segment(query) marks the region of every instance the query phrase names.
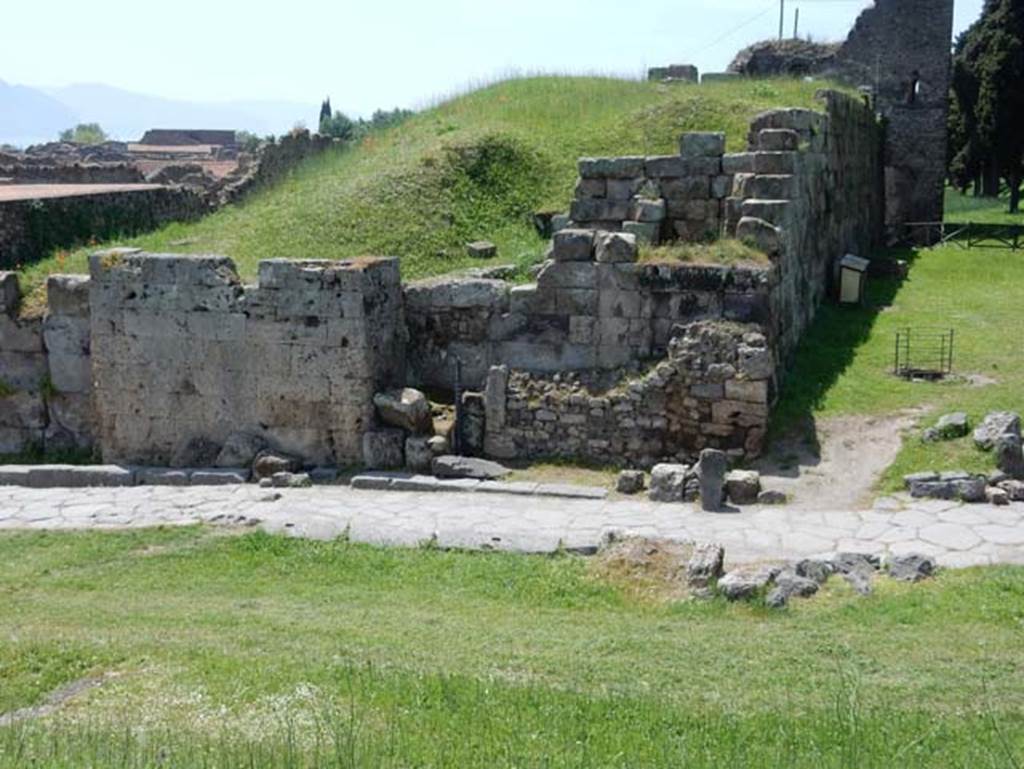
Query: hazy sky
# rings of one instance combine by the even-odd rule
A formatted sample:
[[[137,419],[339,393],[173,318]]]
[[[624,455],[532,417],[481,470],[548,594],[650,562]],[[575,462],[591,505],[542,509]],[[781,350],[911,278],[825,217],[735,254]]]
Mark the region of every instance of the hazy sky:
[[[0,53],[0,80],[34,86],[57,86],[81,82],[97,82],[166,97],[202,100],[258,99],[315,102],[329,93],[335,106],[362,114],[376,107],[417,106],[448,93],[513,72],[639,73],[649,66],[694,62],[704,71],[722,70],[741,46],[777,34],[779,0],[389,0],[308,0],[274,3],[227,0],[178,0],[153,5],[135,0],[98,0],[88,3],[6,0],[0,13],[0,26],[17,34],[4,34]],[[867,0],[786,0],[787,34],[792,30],[793,10],[800,8],[801,31],[820,39],[842,39]],[[983,0],[957,0],[957,31],[978,16]]]

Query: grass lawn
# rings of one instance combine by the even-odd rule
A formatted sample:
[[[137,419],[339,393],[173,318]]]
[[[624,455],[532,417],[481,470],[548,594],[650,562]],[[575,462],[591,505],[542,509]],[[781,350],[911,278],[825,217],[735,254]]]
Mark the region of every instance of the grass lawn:
[[[823,595],[780,612],[723,603],[637,604],[624,587],[596,582],[585,559],[382,549],[190,528],[137,533],[0,534],[0,713],[39,704],[55,688],[86,677],[103,677],[104,684],[72,699],[50,716],[0,728],[0,767],[289,767],[293,766],[500,767],[1014,767],[1024,758],[1024,569],[1003,568],[942,573],[935,581],[913,586],[880,581],[874,597],[856,598],[843,583],[830,582]]]
[[[679,135],[688,130],[723,130],[733,151],[745,149],[750,119],[760,111],[781,106],[821,108],[813,95],[826,84],[796,80],[743,81],[700,86],[664,85],[607,78],[537,77],[498,83],[426,110],[396,128],[370,136],[356,148],[311,160],[276,185],[193,224],[172,224],[152,234],[116,242],[157,251],[225,254],[234,258],[243,277],[254,278],[258,261],[267,258],[339,258],[370,254],[401,256],[406,280],[488,263],[466,256],[465,243],[488,238],[500,247],[495,263],[513,263],[523,268],[541,259],[547,244],[536,235],[529,217],[538,210],[567,211],[576,179],[576,161],[580,156],[677,153]],[[57,254],[22,271],[29,292],[44,283],[47,273],[87,271],[86,255],[95,247]]]
[[[989,410],[1024,410],[1024,344],[1019,327],[1024,281],[1024,252],[996,249],[965,249],[953,244],[931,249],[894,255],[912,260],[909,278],[901,284],[894,280],[871,279],[866,307],[853,309],[826,303],[804,340],[784,386],[782,400],[773,416],[776,432],[792,429],[814,419],[853,414],[888,414],[907,409],[922,408],[921,428],[931,425],[943,412],[965,410],[976,424]],[[936,383],[907,381],[893,376],[895,331],[905,327],[955,329],[954,378]],[[903,450],[883,481],[887,489],[899,488],[904,474],[922,469],[987,471],[995,468],[993,456],[976,451],[970,438],[935,444],[921,444],[917,432],[907,437]],[[992,382],[980,386],[971,374]]]
[[[947,188],[945,199],[946,220],[952,222],[968,222],[984,224],[1024,224],[1024,211],[1013,214],[1008,213],[1009,202],[1008,197],[996,198],[977,198],[971,195],[962,195],[956,189]]]

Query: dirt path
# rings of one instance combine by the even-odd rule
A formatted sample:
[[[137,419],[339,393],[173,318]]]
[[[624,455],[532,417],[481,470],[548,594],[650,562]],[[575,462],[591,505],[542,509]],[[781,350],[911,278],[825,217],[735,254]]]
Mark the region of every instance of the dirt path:
[[[785,492],[790,498],[790,505],[799,509],[864,509],[870,507],[875,496],[873,489],[882,474],[895,459],[902,445],[903,434],[913,425],[918,414],[914,412],[904,412],[899,414],[879,417],[854,416],[833,418],[820,421],[802,435],[781,439],[769,448],[768,454],[754,465],[765,477],[767,487]]]
[[[0,728],[10,726],[25,721],[44,717],[50,715],[59,709],[65,703],[94,688],[101,686],[111,675],[107,674],[102,676],[85,678],[72,682],[51,692],[43,703],[36,706],[24,708],[0,715]]]

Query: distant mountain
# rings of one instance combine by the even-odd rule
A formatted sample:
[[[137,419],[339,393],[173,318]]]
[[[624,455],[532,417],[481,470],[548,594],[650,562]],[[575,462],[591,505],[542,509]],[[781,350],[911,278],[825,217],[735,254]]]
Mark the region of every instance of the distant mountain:
[[[100,84],[78,84],[61,88],[43,89],[8,85],[0,81],[0,142],[21,145],[56,140],[60,131],[81,122],[98,122],[113,139],[137,140],[150,128],[226,129],[245,130],[261,135],[286,133],[299,121],[314,129],[320,103],[311,104],[269,101],[244,101],[213,103],[172,100],[128,91]]]
[[[20,146],[56,138],[59,132],[75,123],[76,115],[74,111],[56,99],[39,90],[23,86],[9,85],[0,79],[0,144],[8,143]]]

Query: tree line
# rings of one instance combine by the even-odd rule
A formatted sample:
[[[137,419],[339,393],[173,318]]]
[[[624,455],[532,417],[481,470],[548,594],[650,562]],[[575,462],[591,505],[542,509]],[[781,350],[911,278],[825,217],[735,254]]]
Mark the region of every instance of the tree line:
[[[972,189],[977,195],[997,197],[1007,189],[1011,214],[1019,212],[1024,169],[1024,0],[986,0],[981,17],[957,39],[954,49],[950,118],[948,169],[951,183],[965,194]]]

